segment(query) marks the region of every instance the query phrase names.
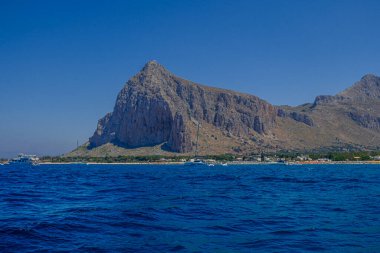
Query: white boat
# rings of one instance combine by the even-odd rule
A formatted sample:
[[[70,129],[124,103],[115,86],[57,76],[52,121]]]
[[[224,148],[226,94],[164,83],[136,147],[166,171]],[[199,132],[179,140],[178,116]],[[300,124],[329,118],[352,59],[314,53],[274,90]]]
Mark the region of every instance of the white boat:
[[[39,158],[35,155],[30,155],[20,154],[15,158],[11,159],[8,163],[8,164],[15,165],[38,165],[39,163]]]
[[[192,159],[189,161],[184,163],[186,164],[183,165],[188,166],[204,166],[208,165],[202,160],[198,159]]]
[[[221,163],[221,166],[228,166],[228,164],[226,163]]]

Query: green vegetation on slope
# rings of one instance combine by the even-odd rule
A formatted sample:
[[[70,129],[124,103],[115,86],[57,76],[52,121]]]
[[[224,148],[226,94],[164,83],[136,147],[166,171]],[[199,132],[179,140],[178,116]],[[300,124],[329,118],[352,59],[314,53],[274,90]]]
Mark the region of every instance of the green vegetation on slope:
[[[301,157],[313,160],[324,159],[328,159],[332,161],[367,161],[374,160],[380,156],[380,151],[356,151],[354,152],[339,152],[311,153],[307,154],[296,152],[290,152],[266,154],[254,154],[241,156],[230,154],[201,156],[204,159],[210,159],[218,161],[233,161],[237,160],[248,161],[256,161],[259,159],[263,162],[265,157],[269,161],[277,161],[278,159],[291,160],[296,160]],[[118,156],[110,157],[112,156],[100,157],[68,157],[66,156],[54,157],[47,156],[40,159],[45,162],[64,163],[105,163],[111,163],[156,162],[182,162],[188,160],[193,157],[187,156],[176,156],[154,155],[144,155],[140,156]]]

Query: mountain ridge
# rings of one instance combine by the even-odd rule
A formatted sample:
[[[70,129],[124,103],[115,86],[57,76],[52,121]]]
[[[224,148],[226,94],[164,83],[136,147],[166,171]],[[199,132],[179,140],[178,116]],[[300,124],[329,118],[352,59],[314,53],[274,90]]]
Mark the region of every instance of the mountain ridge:
[[[294,107],[288,106],[275,106],[254,95],[202,85],[177,76],[155,61],[149,61],[137,74],[130,79],[118,94],[113,112],[100,119],[96,130],[85,149],[77,152],[73,151],[70,155],[91,155],[103,145],[111,144],[131,152],[137,148],[146,147],[149,154],[149,147],[159,147],[164,152],[190,153],[194,150],[195,130],[199,123],[201,127],[200,148],[201,153],[217,154],[224,153],[307,149],[317,149],[332,146],[340,147],[351,146],[366,148],[380,146],[380,106],[377,105],[380,100],[380,78],[371,74],[363,76],[361,80],[345,90],[333,96],[317,96],[314,102]],[[368,144],[369,138],[374,142]],[[358,136],[357,131],[363,131]],[[108,155],[113,155],[111,150]]]

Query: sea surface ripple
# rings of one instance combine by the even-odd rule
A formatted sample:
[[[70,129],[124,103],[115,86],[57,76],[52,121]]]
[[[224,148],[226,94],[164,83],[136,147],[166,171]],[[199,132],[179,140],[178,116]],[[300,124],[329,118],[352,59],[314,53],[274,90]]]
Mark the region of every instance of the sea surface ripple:
[[[0,252],[380,252],[380,165],[310,165],[296,166],[274,165],[251,165],[203,167],[187,167],[179,165],[42,165],[29,168],[0,165]]]

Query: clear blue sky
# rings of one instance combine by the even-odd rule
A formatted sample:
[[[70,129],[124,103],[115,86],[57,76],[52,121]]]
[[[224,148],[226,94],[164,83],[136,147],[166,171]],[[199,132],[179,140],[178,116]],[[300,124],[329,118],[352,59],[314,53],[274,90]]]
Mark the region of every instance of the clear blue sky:
[[[198,1],[194,0],[172,1],[37,1],[0,1],[0,157],[8,157],[20,152],[43,154],[61,154],[75,148],[77,139],[83,144],[92,134],[100,117],[112,110],[117,94],[127,80],[138,71],[148,60],[155,59],[177,75],[200,83],[254,94],[274,104],[288,104],[295,105],[313,101],[315,96],[321,94],[334,94],[349,86],[367,73],[380,74],[380,1],[267,1]]]

